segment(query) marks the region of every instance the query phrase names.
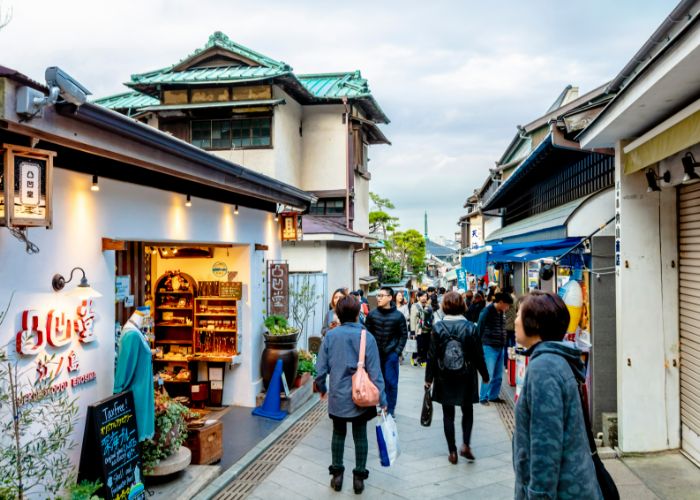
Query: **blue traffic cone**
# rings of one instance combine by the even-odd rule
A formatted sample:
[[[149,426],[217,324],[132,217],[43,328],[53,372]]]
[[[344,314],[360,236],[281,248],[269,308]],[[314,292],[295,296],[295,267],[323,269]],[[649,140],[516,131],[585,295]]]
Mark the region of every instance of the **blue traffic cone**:
[[[282,420],[287,416],[287,412],[280,410],[281,377],[283,376],[282,365],[282,360],[278,359],[262,406],[255,408],[251,414],[277,420]]]

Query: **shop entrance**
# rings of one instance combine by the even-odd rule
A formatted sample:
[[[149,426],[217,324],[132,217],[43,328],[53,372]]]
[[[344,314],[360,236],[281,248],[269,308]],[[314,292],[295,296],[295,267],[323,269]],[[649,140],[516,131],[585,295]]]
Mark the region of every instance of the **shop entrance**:
[[[679,188],[679,253],[680,261],[679,276],[680,380],[681,434],[683,451],[696,461],[700,463],[700,184],[687,185]]]
[[[199,243],[143,242],[118,242],[122,245],[116,249],[116,324],[117,333],[138,306],[149,306],[150,314],[145,328],[153,353],[153,371],[168,394],[188,406],[198,408],[219,408],[229,403],[224,396],[226,364],[239,362],[243,342],[241,331],[243,281],[248,281],[250,260],[248,246]]]

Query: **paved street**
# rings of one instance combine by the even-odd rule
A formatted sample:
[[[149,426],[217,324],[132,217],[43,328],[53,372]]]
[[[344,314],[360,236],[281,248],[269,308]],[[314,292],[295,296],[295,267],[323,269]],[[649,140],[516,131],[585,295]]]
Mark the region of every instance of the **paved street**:
[[[370,448],[368,462],[370,473],[363,496],[369,498],[464,498],[467,493],[471,498],[488,499],[513,498],[513,472],[511,462],[511,443],[495,407],[474,406],[475,422],[472,439],[472,449],[477,459],[473,464],[461,458],[457,466],[447,461],[447,449],[442,428],[442,414],[440,404],[435,405],[433,424],[430,428],[421,427],[419,421],[422,393],[423,369],[404,364],[401,368],[397,412],[397,421],[402,452],[395,466],[384,468],[379,465],[373,420],[368,429]],[[330,419],[324,417],[252,494],[250,498],[312,499],[346,497],[357,498],[352,491],[352,469],[354,465],[354,450],[350,431],[346,440],[345,462],[346,470],[342,492],[336,493],[329,487],[330,441],[332,427]]]

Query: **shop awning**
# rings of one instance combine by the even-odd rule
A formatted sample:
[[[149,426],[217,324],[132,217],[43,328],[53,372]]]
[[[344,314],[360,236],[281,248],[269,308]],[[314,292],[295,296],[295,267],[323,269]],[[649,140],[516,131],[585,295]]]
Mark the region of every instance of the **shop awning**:
[[[462,267],[472,274],[479,276],[486,274],[488,263],[515,262],[525,262],[547,258],[557,259],[579,245],[584,238],[580,237],[574,237],[526,242],[497,244],[483,247],[483,251],[462,258]]]

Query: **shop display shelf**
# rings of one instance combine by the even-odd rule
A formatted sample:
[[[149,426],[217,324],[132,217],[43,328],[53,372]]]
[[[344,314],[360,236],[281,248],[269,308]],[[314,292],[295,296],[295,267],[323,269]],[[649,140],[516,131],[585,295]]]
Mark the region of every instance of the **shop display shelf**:
[[[209,300],[216,301],[216,300],[221,301],[236,301],[237,299],[230,297],[210,296],[198,296],[197,299],[205,300]]]
[[[189,325],[180,323],[158,323],[154,326],[159,327],[171,327],[188,328],[192,328],[193,325]]]
[[[178,344],[186,345],[190,345],[193,343],[192,340],[181,340],[161,339],[157,339],[153,342],[156,344],[167,344],[180,345]]]
[[[161,295],[191,295],[194,293],[191,291],[158,291],[157,293]]]
[[[196,312],[197,315],[200,316],[222,317],[229,317],[236,316],[236,312],[226,313],[214,313],[200,312]]]
[[[192,361],[192,357],[188,355],[186,359],[175,359],[157,358],[153,358],[153,362],[166,363],[188,363]]]
[[[213,362],[231,362],[236,353],[232,353],[232,354],[224,356],[219,355],[219,356],[203,354],[196,354],[192,361]]]
[[[231,329],[212,329],[198,327],[194,330],[207,332],[222,333],[237,333],[237,330]]]
[[[172,306],[174,307],[164,306],[159,306],[155,309],[159,310],[176,311],[180,310],[183,311],[191,311],[193,307],[180,307]]]
[[[163,383],[180,384],[190,384],[191,382],[191,380],[176,380],[174,379],[170,380],[161,378],[163,382]]]

